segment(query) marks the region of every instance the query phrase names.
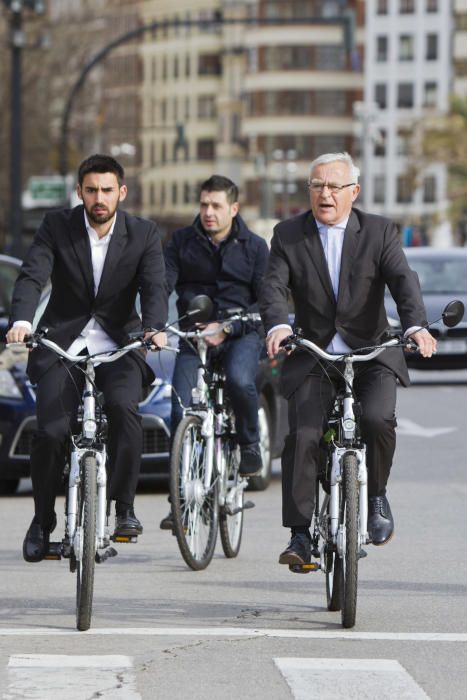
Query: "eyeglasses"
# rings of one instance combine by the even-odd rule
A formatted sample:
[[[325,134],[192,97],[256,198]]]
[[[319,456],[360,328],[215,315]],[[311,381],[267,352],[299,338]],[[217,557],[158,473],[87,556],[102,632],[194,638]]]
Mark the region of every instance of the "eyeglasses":
[[[339,184],[330,182],[328,183],[316,180],[312,180],[311,182],[308,182],[308,188],[314,192],[319,192],[323,191],[326,186],[331,193],[337,193],[346,188],[357,184],[353,182],[346,184],[341,185]]]

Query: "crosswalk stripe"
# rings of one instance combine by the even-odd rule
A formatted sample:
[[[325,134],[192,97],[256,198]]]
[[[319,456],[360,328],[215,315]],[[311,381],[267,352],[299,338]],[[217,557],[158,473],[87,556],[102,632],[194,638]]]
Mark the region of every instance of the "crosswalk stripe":
[[[178,627],[163,628],[159,627],[149,628],[99,628],[91,629],[85,632],[79,632],[73,628],[68,629],[58,628],[0,628],[0,636],[69,636],[73,635],[84,636],[150,636],[173,637],[262,637],[333,640],[340,639],[366,641],[394,641],[399,642],[410,641],[440,643],[467,643],[467,633],[413,632],[360,632],[353,630],[306,630],[233,627],[188,628]]]
[[[4,697],[14,699],[27,698],[42,700],[81,700],[86,697],[97,697],[111,700],[141,700],[141,696],[137,691],[132,659],[126,656],[116,655],[74,655],[18,654],[10,657],[8,665],[8,692]]]
[[[429,700],[429,696],[424,692],[402,665],[395,660],[381,659],[304,658],[303,658],[275,658],[274,662],[284,677],[292,692],[294,700],[309,700],[314,697],[323,700],[333,700],[344,697],[348,700],[360,700],[378,698],[378,700]]]

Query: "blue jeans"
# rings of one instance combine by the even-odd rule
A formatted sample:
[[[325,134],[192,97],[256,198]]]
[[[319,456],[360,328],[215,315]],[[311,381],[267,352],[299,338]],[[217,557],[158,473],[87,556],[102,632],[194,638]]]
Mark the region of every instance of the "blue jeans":
[[[226,340],[213,351],[221,357],[226,379],[226,388],[236,419],[236,428],[239,445],[244,445],[259,442],[258,417],[258,396],[256,388],[256,377],[259,359],[262,348],[263,342],[258,333],[253,331],[245,335]],[[197,382],[197,371],[200,365],[198,354],[182,341],[180,345],[180,352],[177,356],[175,364],[172,382],[173,389],[172,394],[171,435],[174,435],[177,426],[183,416],[183,409],[191,405],[191,391]]]

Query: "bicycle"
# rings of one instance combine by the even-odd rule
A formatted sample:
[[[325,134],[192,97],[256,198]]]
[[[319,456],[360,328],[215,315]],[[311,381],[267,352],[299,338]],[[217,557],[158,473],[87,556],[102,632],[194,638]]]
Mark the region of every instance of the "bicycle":
[[[100,406],[94,381],[96,364],[115,361],[131,350],[150,347],[152,342],[143,340],[141,332],[130,334],[129,338],[137,338],[125,346],[109,352],[92,355],[72,355],[62,349],[54,342],[44,337],[44,332],[33,334],[23,343],[15,343],[11,345],[25,345],[29,348],[43,347],[74,364],[83,366],[84,380],[81,408],[78,412],[79,433],[70,432],[69,452],[63,475],[66,487],[65,506],[65,531],[62,541],[50,542],[46,560],[69,559],[70,573],[76,573],[76,628],[81,631],[88,630],[91,624],[93,598],[95,563],[103,563],[106,559],[117,556],[117,551],[111,546],[111,542],[136,542],[138,537],[111,536],[109,524],[111,502],[107,500],[106,418]]]
[[[388,348],[400,346],[416,351],[417,346],[412,340],[396,337],[378,345],[354,350],[350,353],[338,355],[329,354],[314,343],[302,337],[298,329],[281,343],[286,349],[301,348],[332,364],[340,361],[345,365],[342,373],[343,387],[338,389],[323,439],[318,472],[311,544],[312,557],[320,561],[293,567],[295,573],[305,573],[320,570],[326,575],[326,591],[327,607],[329,611],[341,611],[341,621],[344,628],[354,627],[356,619],[359,559],[368,556],[362,547],[370,542],[367,529],[368,503],[366,448],[360,433],[360,416],[353,390],[354,372],[354,363],[372,360]],[[452,327],[458,324],[463,317],[464,307],[461,301],[454,301],[448,304],[441,317],[446,326]]]
[[[175,535],[184,561],[192,570],[200,570],[207,567],[213,556],[219,531],[224,554],[228,559],[238,556],[242,539],[244,511],[255,506],[252,502],[244,500],[244,492],[249,480],[239,475],[240,451],[235,434],[235,418],[225,391],[225,375],[219,361],[208,354],[208,347],[204,339],[217,331],[207,331],[200,328],[190,331],[182,331],[170,325],[168,331],[189,342],[195,340],[200,362],[196,387],[192,390],[192,402],[177,428],[172,445],[170,469],[170,496]],[[236,320],[260,322],[259,314],[247,313],[240,309],[225,310],[224,326]]]

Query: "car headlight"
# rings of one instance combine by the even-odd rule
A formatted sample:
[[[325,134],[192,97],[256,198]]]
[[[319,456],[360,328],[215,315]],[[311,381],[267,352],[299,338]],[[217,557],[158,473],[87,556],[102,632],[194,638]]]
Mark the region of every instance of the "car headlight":
[[[13,398],[22,398],[22,395],[12,375],[9,370],[4,369],[0,371],[0,397]]]

